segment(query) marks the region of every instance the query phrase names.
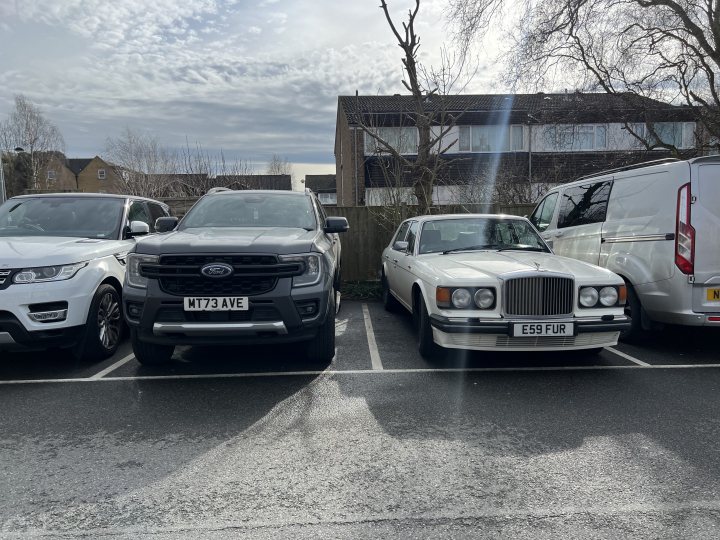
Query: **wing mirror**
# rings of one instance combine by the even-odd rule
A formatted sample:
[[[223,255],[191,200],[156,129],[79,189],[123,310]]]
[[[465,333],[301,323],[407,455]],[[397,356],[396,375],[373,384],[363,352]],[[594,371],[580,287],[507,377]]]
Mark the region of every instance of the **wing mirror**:
[[[406,241],[396,241],[393,245],[393,250],[395,250],[401,252],[406,252],[408,248],[409,243]]]
[[[343,233],[347,231],[349,227],[346,217],[327,217],[326,220],[325,225],[323,229],[325,233]]]
[[[126,230],[126,236],[129,238],[146,235],[149,234],[150,230],[149,226],[147,223],[140,221],[132,221],[129,226]]]
[[[179,221],[177,217],[171,216],[169,217],[158,217],[155,223],[155,228],[157,232],[161,233],[168,232],[174,230],[177,225]]]

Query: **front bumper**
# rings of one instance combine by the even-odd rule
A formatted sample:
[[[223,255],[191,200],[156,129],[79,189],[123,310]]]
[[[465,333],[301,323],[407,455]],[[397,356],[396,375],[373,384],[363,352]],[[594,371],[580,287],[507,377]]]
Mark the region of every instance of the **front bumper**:
[[[573,319],[574,331],[572,336],[552,336],[514,337],[511,330],[514,323],[527,322],[527,320],[486,320],[475,318],[456,320],[437,315],[431,315],[431,323],[435,342],[442,347],[475,350],[505,350],[509,351],[554,350],[575,350],[597,348],[616,345],[621,331],[630,329],[630,320],[624,316],[616,316],[600,318]]]
[[[0,350],[13,351],[21,351],[42,350],[53,347],[69,347],[75,345],[82,338],[85,326],[81,325],[69,327],[55,325],[63,323],[48,323],[44,330],[28,330],[11,312],[0,311]]]
[[[331,282],[327,281],[311,287],[291,289],[291,279],[280,279],[274,289],[266,293],[249,297],[249,310],[245,312],[184,312],[183,297],[166,293],[161,290],[156,280],[150,280],[147,291],[125,285],[123,292],[123,302],[125,318],[129,326],[136,331],[139,339],[151,343],[171,345],[192,345],[273,344],[306,341],[314,338],[319,328],[325,321],[331,307]],[[311,316],[301,316],[298,305],[316,304],[318,310]],[[140,317],[130,317],[128,307],[131,303],[142,308]]]

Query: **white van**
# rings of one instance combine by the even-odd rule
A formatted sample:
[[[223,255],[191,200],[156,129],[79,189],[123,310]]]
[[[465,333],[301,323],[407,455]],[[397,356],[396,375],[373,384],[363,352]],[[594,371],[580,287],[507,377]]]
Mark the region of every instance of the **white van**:
[[[657,323],[720,327],[720,155],[686,160],[665,159],[598,173],[553,189],[539,202],[530,219],[555,253],[599,265],[621,275],[629,285],[627,311],[632,317],[632,326],[625,337],[630,340]]]

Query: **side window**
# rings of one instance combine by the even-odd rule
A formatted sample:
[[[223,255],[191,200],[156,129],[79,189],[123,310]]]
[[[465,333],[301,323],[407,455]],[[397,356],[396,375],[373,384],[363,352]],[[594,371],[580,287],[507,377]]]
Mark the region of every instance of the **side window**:
[[[148,203],[150,214],[151,219],[150,228],[150,232],[155,232],[155,223],[158,218],[167,216],[168,215],[162,206],[156,203]]]
[[[318,211],[322,227],[324,227],[327,217],[326,213],[322,205],[318,199],[314,198],[315,203]]]
[[[558,197],[558,193],[552,193],[545,198],[538,206],[530,218],[530,220],[540,232],[546,230],[551,223]]]
[[[402,223],[397,232],[391,244],[391,246],[395,244],[395,242],[402,241],[406,240],[405,239],[406,234],[410,224],[410,222],[405,222],[403,223]]]
[[[151,232],[154,228],[151,222],[152,221],[145,203],[142,201],[133,201],[128,213],[128,222],[137,221],[141,221],[149,225]]]
[[[558,228],[562,228],[601,222],[605,220],[612,182],[600,182],[566,189],[563,195],[558,220]]]
[[[415,242],[416,242],[418,226],[418,222],[412,221],[407,236],[406,240],[408,243],[407,253],[411,254],[414,252]]]

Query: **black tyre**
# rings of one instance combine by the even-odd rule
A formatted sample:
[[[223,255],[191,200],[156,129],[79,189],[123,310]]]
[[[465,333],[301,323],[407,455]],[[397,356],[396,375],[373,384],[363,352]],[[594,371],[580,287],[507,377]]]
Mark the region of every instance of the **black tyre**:
[[[326,319],[319,329],[317,335],[311,340],[307,342],[306,355],[307,359],[313,362],[325,364],[329,364],[332,360],[335,354],[335,323],[336,319],[335,292],[331,290],[331,304],[328,308]]]
[[[76,357],[84,361],[98,361],[112,356],[117,350],[120,343],[123,329],[123,324],[120,301],[120,295],[114,287],[108,284],[103,284],[95,291],[89,310],[86,322],[84,335],[73,351]]]
[[[415,307],[417,315],[417,329],[418,349],[421,356],[427,360],[436,360],[441,358],[445,350],[434,342],[432,328],[429,315],[426,308],[422,297],[418,297],[416,306]]]
[[[383,305],[385,310],[389,312],[397,312],[401,306],[395,297],[390,293],[389,286],[387,279],[383,273],[381,281],[382,293],[382,299]]]
[[[647,336],[647,331],[643,328],[642,321],[642,305],[637,295],[632,286],[628,284],[627,289],[627,302],[625,308],[625,315],[629,317],[631,325],[629,329],[621,332],[620,339],[625,342],[631,343],[640,341]]]
[[[139,338],[137,330],[131,328],[131,340],[133,352],[136,359],[143,365],[159,365],[169,362],[174,352],[175,347],[172,345],[164,345],[151,343],[143,341]]]

